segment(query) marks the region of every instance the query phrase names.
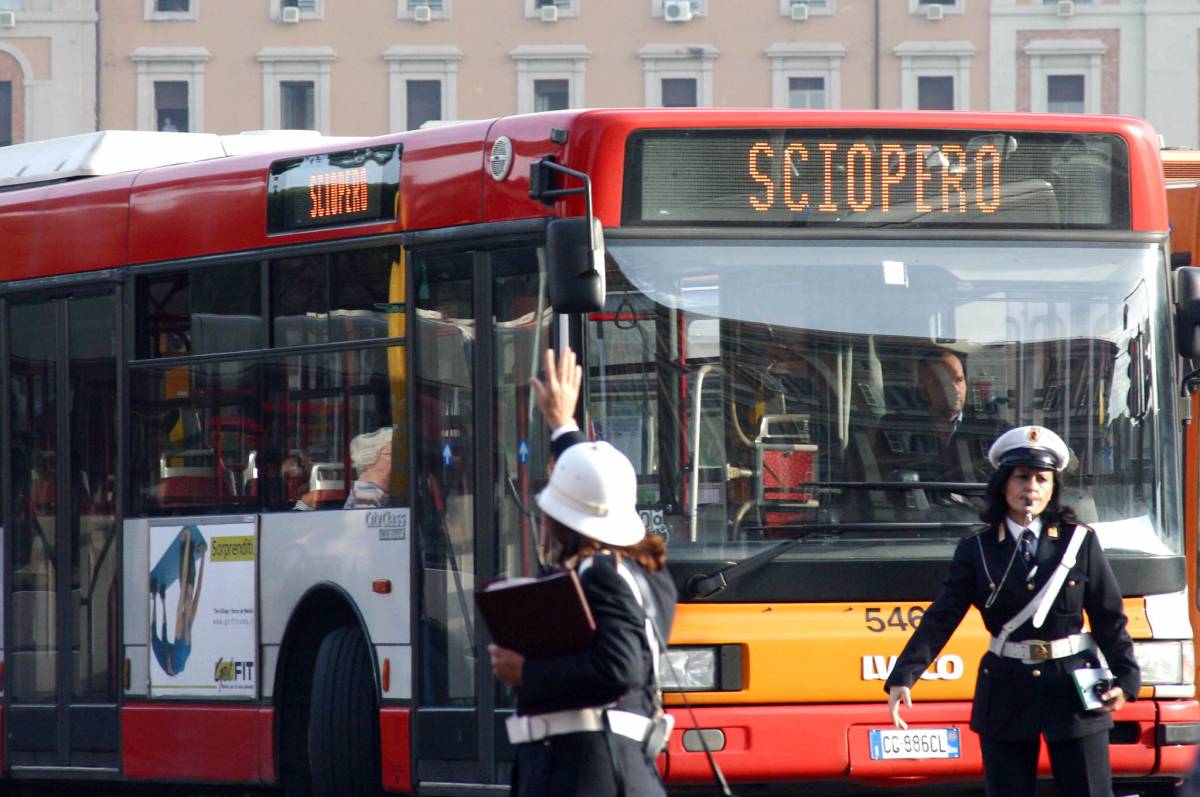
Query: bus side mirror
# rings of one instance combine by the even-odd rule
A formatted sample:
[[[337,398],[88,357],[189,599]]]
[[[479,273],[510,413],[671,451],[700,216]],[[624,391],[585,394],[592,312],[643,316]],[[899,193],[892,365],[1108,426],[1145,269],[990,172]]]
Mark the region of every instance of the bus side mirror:
[[[560,313],[587,313],[601,310],[605,302],[605,261],[602,228],[598,218],[556,218],[547,224],[547,259],[549,300],[554,310]]]
[[[1181,267],[1174,272],[1176,281],[1175,289],[1176,311],[1175,318],[1178,352],[1183,358],[1192,359],[1200,357],[1200,267]]]

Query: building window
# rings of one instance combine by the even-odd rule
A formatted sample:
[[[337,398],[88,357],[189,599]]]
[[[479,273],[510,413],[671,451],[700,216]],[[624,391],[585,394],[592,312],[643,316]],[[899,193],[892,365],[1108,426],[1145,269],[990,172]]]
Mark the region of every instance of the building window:
[[[918,101],[917,108],[921,110],[954,110],[954,81],[953,76],[918,76],[917,80],[918,94]]]
[[[389,67],[389,132],[395,132],[416,129],[427,121],[456,120],[457,68],[462,52],[455,47],[395,46],[385,52],[383,56]]]
[[[272,19],[280,19],[281,7],[295,7],[299,9],[301,20],[318,20],[324,18],[324,0],[270,0],[269,14]]]
[[[650,44],[639,49],[639,55],[643,60],[645,87],[645,103],[647,107],[683,107],[667,103],[682,103],[692,97],[691,107],[711,107],[713,103],[713,83],[712,79],[713,63],[719,52],[715,46],[706,45]],[[682,83],[667,83],[676,80],[691,81],[692,89]]]
[[[425,122],[442,120],[442,82],[438,80],[408,80],[406,87],[406,125],[408,130],[419,129]]]
[[[330,47],[270,47],[260,49],[256,58],[261,63],[263,86],[262,126],[267,129],[283,128],[316,130],[325,135],[330,135],[331,66],[336,56]]]
[[[583,45],[521,45],[510,51],[510,55],[517,63],[517,113],[524,113],[543,110],[556,110],[581,107],[585,104],[584,81],[585,65],[591,52]]]
[[[698,107],[697,100],[697,80],[693,78],[663,78],[661,82],[661,107]]]
[[[565,79],[550,79],[546,80],[534,80],[534,86],[535,112],[564,110],[570,107],[569,100],[569,89],[570,81]]]
[[[966,41],[953,41],[937,42],[924,41],[920,42],[904,42],[896,46],[892,52],[901,59],[901,107],[905,109],[929,108],[963,110],[970,110],[970,63],[976,51],[974,45]]]
[[[1058,113],[1083,113],[1085,108],[1085,79],[1083,75],[1048,75],[1047,80],[1047,111]]]
[[[13,86],[11,81],[0,81],[0,146],[7,146],[14,143],[13,128]]]
[[[1099,39],[1035,39],[1025,44],[1024,53],[1029,59],[1030,71],[1030,111],[1041,112],[1061,109],[1068,112],[1101,113],[1101,74],[1103,57],[1109,48]]]
[[[540,19],[542,14],[542,6],[555,6],[558,10],[557,18],[577,18],[579,14],[579,8],[580,0],[524,0],[524,14],[527,19]]]
[[[23,6],[23,0],[0,0],[0,10],[21,11]]]
[[[209,57],[208,50],[200,47],[139,47],[131,54],[137,73],[137,130],[162,130],[167,127],[166,117],[170,117],[171,126],[179,131],[192,132],[204,132],[203,106],[205,65]]]
[[[788,43],[773,43],[765,51],[772,65],[772,106],[780,108],[792,107],[831,108],[840,108],[840,67],[848,49],[839,43],[818,44]],[[807,92],[804,96],[796,96],[796,90]],[[797,102],[815,103],[797,105]],[[819,96],[813,93],[819,89]]]
[[[197,6],[200,0],[144,0],[144,19],[150,21],[189,20],[195,20],[198,16]],[[4,0],[0,0],[0,8],[5,8]]]
[[[154,96],[156,129],[165,132],[189,132],[188,108],[188,85],[186,81],[154,81]]]
[[[708,0],[687,0],[690,4],[693,16],[703,17],[707,15]],[[664,4],[665,0],[652,0],[652,17],[659,18],[664,17]]]
[[[199,0],[144,0],[144,19],[149,20],[193,20],[197,18],[197,7]],[[0,0],[0,7],[3,7],[3,0]]]
[[[965,6],[966,0],[909,0],[909,10],[911,14],[918,14],[923,15],[927,13],[927,8],[931,6],[942,6],[943,13],[952,14],[963,14],[965,10]]]
[[[430,9],[430,19],[449,19],[451,15],[451,0],[397,0],[397,19],[416,19],[416,8],[424,6]]]
[[[788,107],[799,109],[817,109],[826,108],[825,99],[825,81],[823,77],[789,77],[788,82]]]
[[[780,6],[780,14],[784,16],[790,17],[792,12],[792,7],[796,5],[804,5],[808,7],[808,14],[811,16],[824,15],[832,15],[834,0],[779,0]]]
[[[279,90],[280,96],[280,116],[281,126],[285,129],[315,130],[315,84],[311,81],[281,81]]]

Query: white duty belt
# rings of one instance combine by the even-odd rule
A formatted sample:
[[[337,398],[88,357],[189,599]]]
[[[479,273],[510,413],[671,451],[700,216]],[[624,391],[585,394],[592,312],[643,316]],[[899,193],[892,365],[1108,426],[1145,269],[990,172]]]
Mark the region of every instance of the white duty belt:
[[[1039,663],[1055,659],[1065,658],[1083,651],[1097,648],[1090,633],[1078,633],[1059,639],[1046,641],[1040,640],[1005,641],[998,637],[992,637],[989,642],[989,651],[1004,658],[1018,659],[1027,664]]]
[[[631,712],[602,708],[587,708],[530,715],[514,715],[505,720],[509,742],[514,745],[542,740],[549,737],[580,732],[599,732],[606,730],[606,714],[608,727],[614,733],[641,743],[645,740],[651,725],[649,718]]]

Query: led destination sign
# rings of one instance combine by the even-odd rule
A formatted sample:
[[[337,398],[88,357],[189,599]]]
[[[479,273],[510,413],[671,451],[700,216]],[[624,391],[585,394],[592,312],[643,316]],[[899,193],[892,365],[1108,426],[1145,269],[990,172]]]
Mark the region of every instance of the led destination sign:
[[[641,131],[628,141],[623,223],[633,225],[727,225],[1015,227],[1123,229],[1130,225],[1127,147],[1118,136],[1094,134],[956,131],[763,129],[755,130]]]
[[[327,226],[394,220],[396,216],[396,199],[399,189],[400,147],[393,145],[306,156],[278,161],[271,164],[268,191],[268,233],[280,233]]]

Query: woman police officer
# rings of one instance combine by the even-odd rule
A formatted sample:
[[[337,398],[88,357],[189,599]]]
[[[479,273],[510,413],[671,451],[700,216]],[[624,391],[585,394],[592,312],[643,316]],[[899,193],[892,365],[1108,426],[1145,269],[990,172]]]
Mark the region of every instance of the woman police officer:
[[[584,441],[571,419],[582,375],[569,348],[556,368],[552,352],[546,352],[546,382],[532,380],[540,408],[555,432],[552,447],[557,457],[546,488],[536,497],[543,514],[541,545],[545,560],[576,569],[597,627],[587,647],[578,653],[550,658],[529,658],[492,644],[489,648],[496,677],[518,690],[518,714],[508,721],[508,734],[517,751],[512,786],[517,797],[571,795],[665,795],[654,761],[664,729],[656,667],[659,640],[667,637],[674,611],[675,588],[665,570],[665,546],[660,537],[647,533],[636,508],[637,477],[628,459],[608,443]]]
[[[886,683],[889,707],[896,726],[907,727],[900,715],[900,703],[911,706],[910,689],[947,642],[971,605],[978,608],[993,639],[980,663],[970,726],[980,737],[987,792],[991,797],[1018,797],[1036,794],[1039,736],[1045,737],[1059,796],[1112,797],[1108,744],[1112,713],[1134,698],[1140,685],[1140,674],[1128,633],[1119,589],[1094,531],[1080,523],[1070,508],[1061,505],[1060,474],[1069,461],[1069,449],[1059,436],[1045,427],[1025,426],[1004,433],[992,444],[987,457],[997,469],[987,487],[985,508],[979,515],[986,525],[966,535],[958,544],[942,589],[900,655]],[[1101,666],[1106,658],[1116,684],[1099,696],[1105,704],[1094,710],[1085,710],[1072,671]],[[1060,565],[1069,563],[1073,548],[1077,549],[1051,605],[1036,613],[1029,608]],[[1083,611],[1087,611],[1092,633],[1082,633]],[[1078,528],[1081,536],[1074,546],[1070,543]]]

